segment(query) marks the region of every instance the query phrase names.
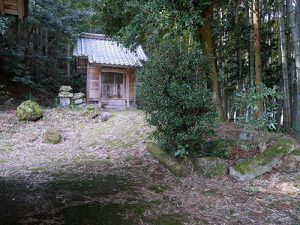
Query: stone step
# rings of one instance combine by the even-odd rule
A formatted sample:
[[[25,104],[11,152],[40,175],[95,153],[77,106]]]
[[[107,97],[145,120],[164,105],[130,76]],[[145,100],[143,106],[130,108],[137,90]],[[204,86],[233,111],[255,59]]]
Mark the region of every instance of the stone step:
[[[126,107],[126,101],[123,99],[102,99],[101,102],[102,106],[105,107]]]

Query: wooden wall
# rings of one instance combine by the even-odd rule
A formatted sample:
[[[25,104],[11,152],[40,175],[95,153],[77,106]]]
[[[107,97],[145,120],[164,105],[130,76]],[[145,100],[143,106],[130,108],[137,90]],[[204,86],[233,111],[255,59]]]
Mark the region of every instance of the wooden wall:
[[[89,64],[87,68],[88,72],[87,73],[87,95],[88,101],[98,101],[100,96],[99,81],[100,68],[98,65],[90,64]]]
[[[136,88],[135,81],[135,74],[136,70],[135,69],[131,69],[128,71],[129,77],[129,87],[130,87],[129,91],[129,95],[130,101],[133,101],[135,98],[135,92],[136,94],[135,89]]]
[[[136,69],[128,68],[116,68],[112,67],[102,66],[98,64],[88,64],[87,69],[87,98],[88,102],[99,101],[100,97],[100,87],[101,71],[106,72],[117,72],[121,73],[128,74],[129,78],[129,99],[132,104],[135,100],[136,91],[135,88],[136,88],[135,81],[135,75]],[[126,94],[128,93],[126,89],[128,88],[126,80],[126,76],[124,76],[124,86],[125,88],[124,99],[128,99],[127,98]]]
[[[27,15],[28,1],[26,0],[0,0],[0,14],[3,15],[14,15],[20,17],[18,18],[23,18]]]

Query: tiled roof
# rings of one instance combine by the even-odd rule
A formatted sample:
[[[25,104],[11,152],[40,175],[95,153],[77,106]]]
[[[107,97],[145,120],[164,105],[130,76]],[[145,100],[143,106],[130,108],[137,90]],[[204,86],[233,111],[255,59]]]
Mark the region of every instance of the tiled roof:
[[[132,51],[124,47],[119,43],[108,38],[104,35],[87,33],[82,33],[80,37],[77,40],[73,52],[73,56],[80,57],[87,57],[89,62],[89,63],[93,63],[109,65],[127,66],[134,67],[142,67],[142,61],[146,61],[147,57],[144,52],[140,45],[136,50]]]

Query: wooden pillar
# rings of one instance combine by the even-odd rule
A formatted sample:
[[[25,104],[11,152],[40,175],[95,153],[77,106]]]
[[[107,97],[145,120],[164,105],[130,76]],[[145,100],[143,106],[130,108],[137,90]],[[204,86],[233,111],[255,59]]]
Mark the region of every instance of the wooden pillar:
[[[127,106],[129,106],[129,89],[130,91],[129,82],[129,73],[127,70],[126,77],[126,98]]]
[[[90,93],[90,72],[89,68],[90,70],[89,66],[89,62],[87,65],[87,72],[86,77],[87,75],[86,82],[86,91],[87,103],[89,103]]]
[[[136,105],[136,97],[137,89],[136,91],[137,85],[137,76],[135,71],[133,78],[134,78],[134,105]]]
[[[17,0],[17,8],[18,16],[21,20],[23,18],[24,14],[24,1],[22,0]]]
[[[98,104],[100,108],[102,107],[101,103],[102,95],[102,85],[101,81],[102,75],[101,77],[102,73],[102,70],[100,66],[99,68],[99,97]]]
[[[4,10],[3,1],[1,0],[0,3],[0,14],[3,15],[5,14]]]

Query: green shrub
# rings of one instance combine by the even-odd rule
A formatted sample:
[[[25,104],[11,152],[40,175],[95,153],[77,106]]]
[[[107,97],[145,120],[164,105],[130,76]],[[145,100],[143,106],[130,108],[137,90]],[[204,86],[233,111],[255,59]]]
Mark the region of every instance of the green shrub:
[[[269,88],[264,85],[260,85],[260,92],[258,92],[256,87],[250,88],[249,90],[240,92],[236,94],[235,98],[235,102],[236,108],[240,111],[240,115],[237,118],[237,125],[242,128],[244,132],[249,133],[256,133],[260,136],[262,133],[276,130],[278,125],[276,120],[276,116],[278,109],[279,101],[283,96],[276,86]],[[264,111],[258,115],[257,114],[259,98],[263,100],[264,107]]]
[[[155,50],[138,74],[138,95],[140,107],[146,112],[146,117],[150,125],[156,126],[155,136],[163,149],[171,153],[175,156],[184,157],[202,154],[205,152],[205,146],[209,139],[214,133],[213,129],[215,124],[215,120],[217,115],[212,106],[212,94],[206,87],[206,80],[209,69],[208,61],[195,49],[189,48],[182,43],[168,41],[168,43],[164,43]]]

